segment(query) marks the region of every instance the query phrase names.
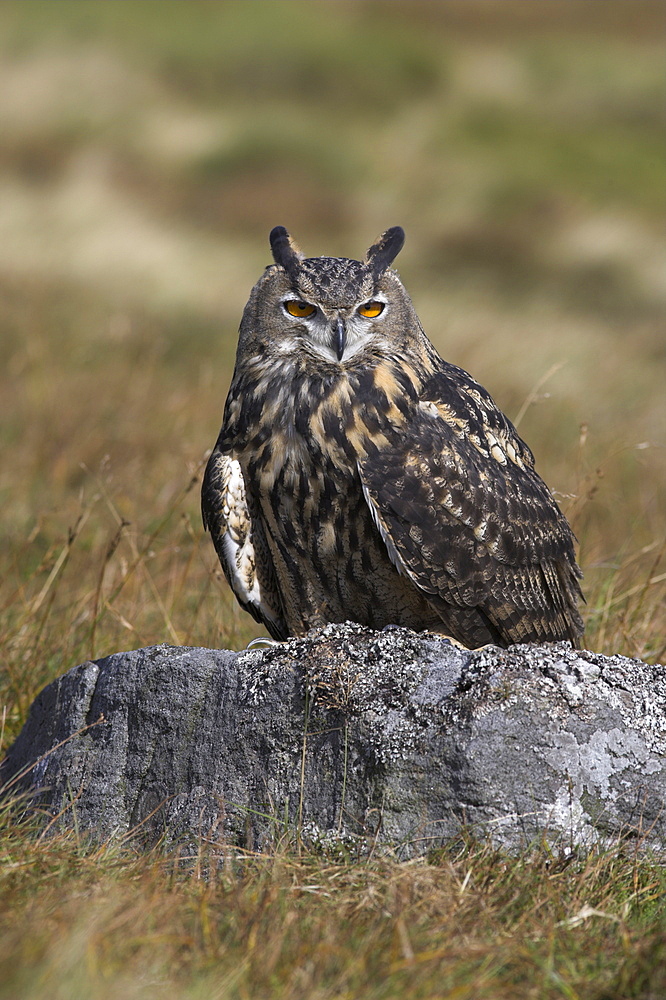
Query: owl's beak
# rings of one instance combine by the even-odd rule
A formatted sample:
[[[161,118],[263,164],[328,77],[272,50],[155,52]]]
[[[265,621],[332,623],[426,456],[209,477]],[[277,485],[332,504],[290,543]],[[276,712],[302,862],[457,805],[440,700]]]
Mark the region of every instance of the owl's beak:
[[[341,361],[342,359],[346,344],[347,336],[346,326],[342,317],[338,316],[333,325],[333,347],[337,355],[338,360]]]

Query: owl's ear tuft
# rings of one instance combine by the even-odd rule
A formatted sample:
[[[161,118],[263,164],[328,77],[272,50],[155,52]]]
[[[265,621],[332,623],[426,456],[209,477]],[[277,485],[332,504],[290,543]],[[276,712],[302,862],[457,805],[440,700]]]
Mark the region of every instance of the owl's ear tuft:
[[[368,265],[377,279],[391,264],[404,245],[405,237],[404,230],[399,226],[394,226],[385,231],[368,250],[365,256],[365,263]]]
[[[299,263],[304,259],[304,255],[296,244],[292,239],[285,227],[281,226],[275,226],[271,232],[269,238],[272,253],[275,263],[283,267],[292,279],[298,268]]]

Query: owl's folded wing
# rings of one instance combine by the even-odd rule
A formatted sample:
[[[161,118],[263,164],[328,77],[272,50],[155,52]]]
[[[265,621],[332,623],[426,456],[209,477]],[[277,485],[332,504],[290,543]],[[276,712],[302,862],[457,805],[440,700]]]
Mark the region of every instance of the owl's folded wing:
[[[426,386],[411,423],[395,430],[387,445],[368,456],[358,465],[365,497],[394,564],[424,592],[433,606],[454,605],[478,608],[504,642],[568,640],[576,642],[583,629],[577,606],[580,591],[571,530],[543,481],[534,470],[532,454],[484,389],[462,371],[447,365],[448,374],[435,376]]]
[[[258,518],[253,518],[247,504],[245,484],[240,464],[236,459],[215,449],[211,455],[205,472],[202,490],[202,512],[204,527],[210,532],[225,575],[240,605],[268,629],[273,638],[280,640],[287,637],[287,629],[282,617],[277,589],[272,572],[272,566],[262,525]]]

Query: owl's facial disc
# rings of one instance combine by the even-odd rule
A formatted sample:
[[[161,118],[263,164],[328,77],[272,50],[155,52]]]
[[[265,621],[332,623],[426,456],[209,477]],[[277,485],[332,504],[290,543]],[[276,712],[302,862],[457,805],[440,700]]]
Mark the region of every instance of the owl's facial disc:
[[[288,353],[303,347],[304,343],[327,361],[345,362],[364,348],[377,335],[377,322],[387,309],[387,302],[381,293],[376,297],[355,306],[338,308],[313,304],[291,296],[282,300],[281,306],[290,322],[287,331],[290,335],[280,346],[280,351]],[[294,324],[292,320],[301,320]]]

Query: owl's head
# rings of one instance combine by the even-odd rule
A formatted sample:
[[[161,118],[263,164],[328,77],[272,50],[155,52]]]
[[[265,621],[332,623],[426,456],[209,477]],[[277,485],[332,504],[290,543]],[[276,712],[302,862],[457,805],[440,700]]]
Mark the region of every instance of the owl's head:
[[[268,268],[253,290],[241,324],[241,344],[245,351],[258,348],[283,357],[304,352],[318,362],[324,361],[330,365],[344,365],[366,349],[395,347],[395,331],[413,327],[413,306],[400,280],[390,266],[404,244],[404,230],[398,226],[387,229],[369,249],[362,261],[346,258],[321,257],[305,258],[284,227],[277,226],[270,233],[270,243],[275,265]]]

